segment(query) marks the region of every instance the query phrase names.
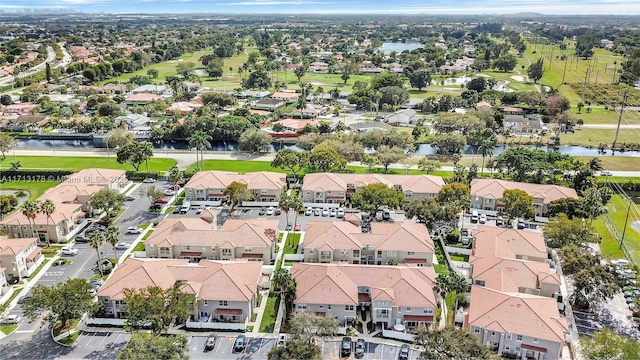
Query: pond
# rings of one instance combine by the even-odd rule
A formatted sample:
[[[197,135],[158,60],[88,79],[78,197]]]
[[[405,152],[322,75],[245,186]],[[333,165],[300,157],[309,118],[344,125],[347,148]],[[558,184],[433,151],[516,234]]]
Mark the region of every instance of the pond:
[[[405,51],[410,51],[424,47],[424,44],[418,43],[406,42],[408,43],[396,42],[384,42],[379,49],[386,53],[390,53],[394,51],[398,53]]]

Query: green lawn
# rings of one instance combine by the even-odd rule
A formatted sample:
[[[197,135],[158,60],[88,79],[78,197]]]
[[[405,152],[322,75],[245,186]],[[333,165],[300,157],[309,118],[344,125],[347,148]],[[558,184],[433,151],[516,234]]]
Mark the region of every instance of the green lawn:
[[[604,257],[608,259],[614,259],[626,257],[620,248],[619,241],[608,229],[603,215],[594,221],[593,225],[595,230],[602,235],[601,251]],[[631,210],[624,241],[630,260],[636,264],[640,264],[640,233],[634,229],[631,225],[634,221],[640,221],[638,214],[640,213],[640,206],[634,203]],[[621,235],[623,230],[627,214],[628,204],[620,195],[614,195],[607,206],[608,214],[616,230]]]
[[[229,160],[217,160],[213,159],[204,161],[204,168],[206,171],[211,170],[222,170],[231,172],[246,173],[251,172],[268,171],[284,173],[287,171],[277,168],[270,167],[270,162],[264,161]],[[196,168],[195,163],[189,167],[187,171],[192,171]]]
[[[596,148],[600,143],[604,143],[611,145],[615,137],[616,129],[593,129],[581,128],[583,129],[577,130],[573,133],[560,134],[561,144],[564,145],[576,145]],[[618,143],[640,143],[637,129],[620,129],[618,139]]]
[[[0,325],[0,331],[2,331],[5,335],[9,335],[10,334],[18,328],[18,324],[14,324],[12,325]]]
[[[0,183],[0,189],[5,190],[24,190],[29,192],[29,200],[34,200],[43,194],[46,190],[59,184],[59,182],[53,181],[30,182],[28,181],[9,181]]]
[[[107,157],[88,157],[58,156],[54,157],[36,156],[17,156],[15,160],[20,161],[22,166],[20,169],[24,170],[31,169],[55,169],[75,171],[91,168],[120,169],[123,170],[135,170],[131,164],[119,164],[116,160],[115,156]],[[167,170],[172,166],[177,164],[176,159],[164,158],[152,158],[149,162],[149,171],[163,172]],[[0,170],[7,170],[10,166],[10,162],[14,162],[13,158],[0,161]],[[140,166],[140,171],[146,171],[146,167],[144,163]]]
[[[270,293],[264,311],[262,319],[260,324],[259,331],[263,333],[269,333],[273,332],[279,306],[280,297],[274,294]]]
[[[578,113],[578,109],[574,106],[570,111],[576,119],[582,119],[585,124],[617,124],[619,116],[619,111],[607,110],[603,108],[592,108],[590,113],[587,113],[584,107],[581,112],[582,113]]]
[[[284,254],[294,254],[298,251],[297,250],[300,240],[301,234],[299,233],[289,233],[286,240],[285,246],[283,250]]]

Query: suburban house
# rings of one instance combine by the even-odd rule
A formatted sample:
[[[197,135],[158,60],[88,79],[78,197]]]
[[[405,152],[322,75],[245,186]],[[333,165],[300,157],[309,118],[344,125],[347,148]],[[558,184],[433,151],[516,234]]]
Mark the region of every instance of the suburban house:
[[[123,104],[130,105],[143,105],[153,101],[163,101],[167,99],[163,96],[147,93],[132,93],[127,96],[123,102]]]
[[[45,125],[48,121],[49,117],[45,115],[19,115],[13,122],[13,126],[8,129],[15,131],[37,131]]]
[[[547,217],[548,213],[548,204],[555,200],[565,198],[578,198],[576,191],[573,189],[556,185],[525,183],[494,179],[473,179],[471,183],[471,208],[489,211],[499,212],[504,209],[504,205],[501,201],[504,190],[519,189],[523,190],[533,197],[533,201],[535,208],[535,215],[541,217]]]
[[[181,102],[176,102],[170,105],[165,111],[168,114],[176,114],[185,115],[193,111],[196,111],[204,105],[194,101],[179,101]]]
[[[300,96],[300,93],[290,92],[274,92],[271,96],[271,98],[276,100],[280,100],[286,103],[292,103],[297,102]]]
[[[2,109],[3,112],[10,114],[24,115],[28,115],[33,109],[39,106],[40,105],[30,103],[28,102],[22,102],[24,103],[10,104],[8,105],[3,108]]]
[[[347,221],[325,222],[309,221],[306,228],[305,239],[302,245],[304,257],[304,262],[315,263],[326,263],[337,262],[354,264],[377,265],[393,265],[401,263],[408,263],[420,266],[431,266],[433,262],[434,245],[426,227],[422,224],[411,222],[387,223],[370,222],[370,230]]]
[[[356,320],[359,310],[367,313],[366,318],[371,320],[376,326],[391,328],[395,325],[401,324],[408,328],[424,325],[429,326],[435,322],[435,311],[438,306],[433,287],[437,275],[432,267],[386,266],[371,267],[366,265],[294,263],[290,273],[296,284],[296,297],[294,302],[296,311],[307,311],[334,317],[342,324],[352,323]]]
[[[396,175],[374,174],[349,174],[327,173],[314,173],[305,175],[302,187],[302,197],[304,202],[308,204],[321,204],[325,203],[332,204],[344,204],[351,195],[358,189],[366,185],[374,183],[382,183],[399,191],[403,192],[407,201],[428,197],[434,197],[444,185],[444,181],[441,177],[428,175]]]
[[[273,110],[281,108],[285,106],[285,102],[281,100],[277,99],[263,99],[258,101],[253,105],[254,110],[255,109],[264,110]]]
[[[152,127],[158,121],[141,114],[127,114],[129,115],[119,116],[114,119],[115,126],[118,126],[122,122],[126,123],[129,129],[133,129],[139,127]]]
[[[404,109],[388,115],[384,117],[384,121],[389,124],[395,125],[404,124],[404,125],[411,124],[415,124],[419,122],[424,116],[417,115],[416,111],[412,109]]]
[[[212,260],[246,259],[250,261],[257,261],[267,264],[271,264],[274,258],[278,221],[267,219],[227,219],[219,229],[217,225],[218,215],[215,211],[208,210],[203,212],[199,218],[165,218],[157,227],[145,243],[145,257],[152,258],[185,259],[195,263],[205,259]]]
[[[464,327],[469,329],[483,344],[489,347],[500,355],[505,354],[514,355],[518,358],[539,360],[563,358],[562,351],[568,331],[568,327],[566,319],[560,316],[555,299],[522,293],[504,292],[480,286],[472,286],[470,306],[468,315],[465,319]]]
[[[532,133],[530,134],[538,133],[542,128],[541,119],[535,118],[526,117],[522,115],[506,115],[503,121],[503,129],[512,133]]]
[[[350,124],[348,125],[350,129],[356,132],[362,133],[371,131],[376,130],[390,130],[394,127],[383,122],[364,122],[362,123]]]
[[[296,133],[302,130],[305,126],[309,125],[315,127],[319,126],[317,122],[310,120],[301,120],[288,118],[273,122],[271,125],[272,126],[275,124],[280,124],[284,126],[285,132]]]
[[[473,249],[470,259],[470,263],[474,258],[493,258],[514,259],[537,262],[545,262],[548,257],[544,236],[541,232],[526,230],[518,230],[510,228],[502,228],[490,226],[480,225],[470,234],[474,239]]]
[[[206,205],[219,206],[226,198],[224,191],[228,185],[235,181],[247,184],[248,189],[254,193],[254,201],[260,202],[271,203],[278,202],[283,188],[286,187],[286,175],[281,173],[269,172],[260,172],[241,174],[219,171],[202,171],[196,173],[185,186],[185,200],[190,202],[195,205]]]
[[[247,261],[212,261],[204,260],[197,263],[191,263],[186,259],[149,259],[127,258],[97,292],[98,301],[104,308],[105,317],[120,319],[126,318],[126,314],[123,310],[125,289],[143,289],[153,285],[165,289],[178,285],[184,293],[194,296],[196,304],[187,323],[204,323],[209,328],[216,328],[216,323],[225,323],[240,324],[242,329],[253,313],[253,309],[257,304],[258,291],[262,278],[260,263]]]
[[[156,94],[163,94],[166,90],[172,90],[163,85],[147,84],[145,84],[131,90],[132,95],[133,94],[145,93]]]
[[[322,73],[327,73],[329,70],[329,65],[326,63],[318,61],[310,63],[308,69],[309,72]]]
[[[10,238],[4,235],[0,235],[0,268],[4,269],[4,277],[8,283],[18,282],[24,278],[30,276],[44,260],[42,253],[42,249],[38,246],[38,239],[33,237],[14,238]]]
[[[503,107],[502,112],[506,115],[523,115],[524,113],[523,109],[522,108],[514,107]]]

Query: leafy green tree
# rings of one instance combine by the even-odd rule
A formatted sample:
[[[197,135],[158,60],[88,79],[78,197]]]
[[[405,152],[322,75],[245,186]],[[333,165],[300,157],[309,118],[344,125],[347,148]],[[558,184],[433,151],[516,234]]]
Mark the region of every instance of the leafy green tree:
[[[27,200],[22,204],[21,209],[22,214],[27,218],[29,223],[31,226],[31,231],[30,236],[35,236],[35,219],[37,215],[39,210],[38,205],[35,201]]]
[[[319,171],[324,172],[328,171],[331,169],[343,169],[346,165],[346,159],[338,154],[337,150],[328,146],[319,145],[314,147],[310,154],[309,159],[309,165],[313,167]]]
[[[304,359],[315,360],[322,360],[322,350],[320,346],[300,339],[291,339],[286,342],[285,346],[275,346],[270,349],[267,355],[268,360]]]
[[[247,79],[245,83],[246,87],[250,89],[256,89],[254,88],[263,89],[267,89],[271,87],[271,81],[267,72],[261,69],[252,72]]]
[[[117,162],[121,164],[128,163],[134,167],[137,172],[141,164],[151,158],[153,155],[152,151],[149,152],[148,146],[143,143],[133,142],[120,147],[117,151]]]
[[[189,144],[190,148],[196,148],[197,161],[196,162],[198,169],[204,170],[203,150],[211,146],[211,143],[212,137],[208,134],[200,130],[196,130],[189,138]],[[198,151],[200,151],[201,162],[198,164]]]
[[[600,259],[598,256],[592,255],[588,252],[584,251],[575,244],[571,244],[563,247],[559,252],[561,257],[563,274],[572,275],[578,273],[580,270],[600,264]]]
[[[108,103],[103,103],[98,106],[98,114],[101,116],[116,116],[121,114],[122,110],[119,106],[119,105],[115,103],[110,102]]]
[[[388,146],[381,146],[376,152],[376,156],[380,162],[384,167],[384,171],[388,173],[388,166],[394,163],[396,163],[403,159],[407,157],[406,153],[403,148]]]
[[[497,356],[490,351],[487,347],[480,343],[477,337],[467,330],[456,327],[448,327],[433,331],[427,329],[423,325],[416,330],[415,334],[414,343],[422,348],[420,355],[421,359],[439,360],[458,359],[497,359]]]
[[[301,82],[301,78],[306,74],[306,68],[303,66],[299,66],[294,70],[294,74],[299,82]]]
[[[491,158],[496,144],[495,142],[489,139],[484,141],[483,141],[481,145],[478,147],[478,155],[479,153],[482,157],[482,161],[481,174],[482,176],[484,169],[485,159],[487,156]]]
[[[277,133],[283,133],[286,129],[284,125],[280,123],[276,123],[272,125],[272,130]]]
[[[117,360],[189,360],[189,356],[188,339],[183,335],[162,335],[146,333],[135,333],[127,343],[123,350],[118,352],[116,356]]]
[[[531,64],[528,69],[527,72],[529,78],[533,80],[535,84],[536,83],[541,79],[544,74],[544,61],[541,56],[536,62]]]
[[[399,87],[403,87],[404,83],[406,79],[403,74],[399,74],[386,72],[375,76],[371,80],[371,88],[379,90],[385,87],[392,87],[390,86]]]
[[[125,145],[134,142],[135,138],[132,132],[120,128],[112,130],[108,133],[104,140],[106,145],[110,148],[114,149]]]
[[[371,183],[357,190],[351,197],[351,201],[354,206],[362,211],[370,214],[374,214],[384,206],[386,206],[390,209],[395,209],[404,203],[404,194],[400,191],[397,190],[382,183]]]
[[[187,62],[179,62],[176,66],[176,70],[177,74],[181,75],[186,78],[195,68],[195,63],[189,61]]]
[[[257,152],[263,152],[268,151],[271,145],[272,138],[269,134],[261,130],[252,128],[246,130],[240,135],[239,142],[239,146],[242,151]]]
[[[409,78],[410,83],[412,87],[418,88],[419,91],[422,91],[423,88],[430,85],[432,80],[431,75],[428,71],[424,70],[418,70],[410,73]]]
[[[10,95],[8,94],[2,94],[4,95],[0,95],[0,104],[4,106],[10,105],[13,101]]]
[[[498,58],[492,62],[492,67],[505,72],[509,72],[511,71],[516,67],[517,63],[517,59],[515,56],[511,55],[506,55]]]
[[[637,358],[640,353],[640,343],[624,335],[617,334],[610,328],[606,327],[597,331],[589,338],[581,339],[581,346],[582,352],[586,358],[593,360],[617,360]]]
[[[614,269],[609,265],[601,265],[600,264],[587,268],[583,268],[572,276],[574,291],[569,298],[578,308],[587,309],[596,303],[601,303],[612,297],[620,291],[620,285],[617,280]]]
[[[513,219],[520,217],[526,219],[532,219],[535,215],[535,208],[533,204],[533,197],[523,190],[519,189],[508,189],[503,192],[501,200],[504,204],[504,211],[508,218]]]
[[[458,134],[447,133],[437,135],[433,143],[438,149],[438,154],[450,155],[460,153],[466,145],[466,136]]]
[[[225,189],[223,193],[228,199],[231,204],[231,207],[228,213],[232,213],[236,206],[243,201],[250,200],[253,196],[252,192],[248,188],[247,184],[242,182],[234,181],[228,185]]]
[[[289,321],[289,332],[294,339],[299,339],[307,343],[312,343],[316,337],[324,338],[332,336],[336,334],[338,330],[338,324],[337,320],[329,316],[320,316],[311,312],[299,311],[294,313]]]
[[[53,286],[37,285],[31,290],[32,297],[22,305],[23,313],[32,321],[44,314],[44,320],[48,322],[50,327],[56,326],[56,324],[65,325],[71,320],[79,319],[86,313],[92,314],[96,309],[98,304],[94,302],[93,296],[90,292],[91,286],[85,279],[79,278],[67,279],[64,283],[59,283]]]
[[[147,76],[148,76],[154,79],[157,79],[159,75],[159,70],[155,68],[149,68],[147,71]]]
[[[105,211],[115,210],[119,210],[122,206],[122,205],[126,200],[126,196],[123,194],[115,190],[107,188],[103,188],[90,196],[90,204],[93,209],[101,209]]]
[[[145,159],[146,171],[149,172],[149,165],[148,161],[153,157],[153,149],[154,151],[153,145],[149,142],[142,142],[141,145],[141,151],[143,154]]]
[[[595,187],[591,187],[583,191],[581,199],[582,210],[588,215],[589,223],[592,224],[593,220],[600,215],[606,212],[605,204],[603,201],[603,195],[599,189]]]
[[[291,149],[285,148],[277,151],[273,161],[271,163],[272,167],[284,169],[290,171],[297,183],[298,177],[298,173],[307,165],[309,156],[308,152],[299,151],[295,151]]]
[[[381,164],[380,163],[380,161],[377,156],[369,154],[364,154],[361,160],[362,164],[367,166],[368,168],[368,173],[371,173],[371,170],[373,166]]]
[[[162,190],[155,186],[151,186],[147,188],[141,188],[139,192],[141,196],[145,196],[149,199],[151,203],[155,203],[158,199],[160,199],[164,197],[164,193]]]
[[[582,219],[586,219],[589,215],[582,209],[582,200],[573,198],[561,198],[550,202],[548,205],[548,214],[549,218],[554,217],[561,213],[563,213],[570,218],[577,217]]]
[[[596,241],[596,236],[590,226],[581,219],[576,217],[569,219],[566,214],[561,213],[551,219],[550,217],[549,223],[543,226],[543,232],[545,237],[549,239],[548,246],[554,248],[560,248],[572,244],[577,245]]]
[[[451,206],[444,206],[439,204],[432,198],[419,198],[421,199],[416,199],[404,205],[405,214],[408,219],[411,219],[415,217],[418,222],[424,223],[431,229],[433,223],[440,221],[448,222],[453,221],[457,218],[457,213],[455,208]]]
[[[16,207],[18,203],[18,198],[13,195],[0,195],[0,215],[3,215],[8,213],[12,211]]]
[[[127,288],[123,290],[124,294],[124,304],[123,311],[127,313],[127,317],[125,323],[125,329],[130,332],[138,331],[148,326],[154,334],[166,332],[171,324],[180,324],[186,321],[195,304],[195,298],[191,295],[182,292],[181,288],[183,284],[178,282],[168,289],[163,289],[157,286],[151,286],[141,289]]]
[[[452,182],[454,183],[447,184],[440,189],[438,193],[435,197],[435,201],[442,206],[452,206],[458,212],[470,208],[470,188],[465,184],[457,182]]]
[[[11,136],[8,134],[4,133],[0,133],[0,152],[2,155],[2,160],[6,159],[6,153],[10,151],[14,148],[15,144],[15,139]]]
[[[439,160],[429,160],[427,157],[423,157],[418,163],[418,168],[421,170],[426,172],[426,174],[430,174],[435,171],[441,169],[442,166]]]

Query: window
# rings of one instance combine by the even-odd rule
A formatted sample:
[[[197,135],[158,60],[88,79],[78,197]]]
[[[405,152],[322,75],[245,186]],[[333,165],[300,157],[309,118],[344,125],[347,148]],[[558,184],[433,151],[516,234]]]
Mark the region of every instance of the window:
[[[505,347],[505,351],[510,351],[511,350],[510,345],[506,345]]]
[[[314,253],[314,249],[309,249],[309,253],[312,254]]]
[[[479,327],[474,327],[474,333],[476,334],[480,334],[481,330],[481,328]]]
[[[387,254],[388,257],[395,257],[396,255],[396,251],[388,251]]]
[[[228,302],[225,300],[221,301],[219,301],[219,306],[226,307],[228,306]]]
[[[520,347],[516,347],[515,350],[516,353],[520,353],[521,349]]]
[[[496,334],[496,332],[494,331],[493,332],[492,330],[491,335],[493,338]]]
[[[208,300],[203,300],[203,304],[204,306],[208,306]]]
[[[183,245],[183,250],[187,251],[191,250],[191,247],[188,245]]]
[[[265,195],[268,194],[268,190],[261,190],[260,193],[261,195]]]
[[[245,252],[251,252],[252,251],[252,247],[245,247]]]
[[[506,333],[506,339],[508,340],[512,340],[512,334],[508,333],[507,335]]]
[[[402,307],[398,307],[398,308],[397,312],[400,313],[402,313]]]
[[[408,253],[407,251],[407,256],[411,256],[415,255],[415,252],[409,251]]]
[[[307,305],[305,304],[297,304],[296,308],[299,310],[305,310],[307,309]]]
[[[433,313],[433,309],[431,308],[424,308],[423,311],[424,314],[432,315]]]
[[[222,255],[225,256],[231,256],[232,252],[232,250],[230,249],[222,249]]]
[[[206,252],[206,246],[203,246],[202,249],[203,252]]]
[[[332,306],[330,304],[327,306],[328,310],[331,310]]]
[[[411,312],[411,307],[406,307],[406,312]]]
[[[533,343],[538,343],[539,341],[539,339],[537,338],[533,338]]]
[[[342,249],[341,252],[342,255],[348,255],[349,251],[350,250],[344,249]]]
[[[318,309],[324,309],[324,305],[320,305],[319,304]]]
[[[522,341],[522,335],[517,335],[516,340],[520,342]]]
[[[345,311],[354,311],[354,305],[345,305]]]

